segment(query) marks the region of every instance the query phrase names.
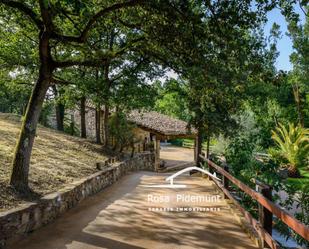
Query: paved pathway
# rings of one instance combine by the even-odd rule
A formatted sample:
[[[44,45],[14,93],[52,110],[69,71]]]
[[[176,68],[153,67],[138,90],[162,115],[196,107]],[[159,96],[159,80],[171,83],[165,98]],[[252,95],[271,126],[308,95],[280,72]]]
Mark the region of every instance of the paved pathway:
[[[167,167],[174,166],[180,164],[191,162],[194,162],[194,150],[192,149],[180,147],[176,146],[168,145],[161,143],[160,154],[160,159],[165,161]]]
[[[139,249],[143,248],[156,249],[172,249],[207,248],[211,249],[256,248],[247,235],[241,229],[225,202],[221,199],[214,203],[209,202],[209,196],[218,194],[212,183],[202,178],[186,176],[177,179],[176,183],[187,184],[187,189],[154,188],[148,186],[155,184],[165,184],[164,180],[167,175],[147,172],[137,172],[124,177],[112,186],[100,193],[83,201],[76,207],[67,212],[51,224],[36,231],[20,242],[8,248],[13,249],[96,249],[100,248],[115,249]],[[186,206],[205,208],[203,212],[168,212],[152,211],[148,208],[180,208]],[[189,203],[182,201],[178,203],[175,199],[177,194],[187,196],[204,196],[204,200],[200,199],[198,203],[194,199]],[[160,203],[153,203],[158,196],[165,199]],[[204,211],[212,207],[213,211]]]

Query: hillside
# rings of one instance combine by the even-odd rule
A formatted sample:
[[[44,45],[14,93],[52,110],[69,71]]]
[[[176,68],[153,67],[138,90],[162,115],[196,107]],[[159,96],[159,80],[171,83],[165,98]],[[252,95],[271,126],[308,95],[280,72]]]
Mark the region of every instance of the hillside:
[[[55,191],[64,186],[65,184],[84,177],[93,173],[96,171],[95,162],[102,161],[106,158],[101,151],[101,147],[84,139],[70,136],[45,127],[39,126],[35,142],[31,160],[29,184],[34,193],[28,196],[18,196],[8,185],[10,173],[10,164],[12,159],[14,148],[21,124],[19,116],[8,114],[0,113],[0,204],[0,211],[14,207],[26,200],[32,201],[41,195]]]

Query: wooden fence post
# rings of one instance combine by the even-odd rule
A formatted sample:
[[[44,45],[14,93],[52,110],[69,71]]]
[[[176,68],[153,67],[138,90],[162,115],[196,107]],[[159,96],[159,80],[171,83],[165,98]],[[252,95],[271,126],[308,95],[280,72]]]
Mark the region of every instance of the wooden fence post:
[[[262,227],[271,235],[272,235],[272,228],[273,214],[266,208],[259,204],[259,221]],[[272,201],[272,187],[257,180],[255,180],[256,186],[256,190],[260,193],[265,197],[271,201]],[[264,247],[268,246],[266,245],[268,244],[264,241],[262,241]]]
[[[214,174],[215,170],[214,169],[211,165],[210,163],[206,163],[208,164],[208,169],[211,174]],[[210,156],[209,154],[207,158],[207,153],[205,156],[208,160],[211,160],[212,159],[211,154]],[[213,180],[212,179],[209,175],[208,179],[209,177],[209,180]]]
[[[225,176],[223,174],[223,185],[225,189],[229,190],[229,179]],[[227,172],[229,172],[229,168],[227,164],[225,162],[224,166],[224,170]],[[227,195],[224,194],[224,198],[226,199],[229,199]]]

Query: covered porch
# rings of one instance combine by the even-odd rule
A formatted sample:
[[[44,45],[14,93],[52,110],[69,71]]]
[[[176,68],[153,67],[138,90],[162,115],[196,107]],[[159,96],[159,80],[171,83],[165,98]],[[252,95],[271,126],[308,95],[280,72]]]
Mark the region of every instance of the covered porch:
[[[129,114],[128,119],[131,122],[137,125],[141,129],[149,133],[150,139],[154,144],[155,153],[156,157],[156,169],[159,170],[162,166],[163,160],[167,163],[172,164],[176,161],[182,161],[179,157],[180,156],[179,151],[183,148],[164,147],[163,157],[161,161],[160,151],[162,146],[166,146],[162,142],[170,140],[175,139],[187,138],[194,139],[195,145],[193,150],[187,149],[183,149],[187,151],[184,156],[188,155],[183,161],[192,163],[192,161],[196,163],[198,157],[197,155],[198,151],[197,146],[197,131],[193,128],[191,128],[187,122],[153,111],[149,112],[142,112],[134,111]],[[173,158],[173,154],[178,154],[177,158]],[[190,157],[190,152],[192,156]]]

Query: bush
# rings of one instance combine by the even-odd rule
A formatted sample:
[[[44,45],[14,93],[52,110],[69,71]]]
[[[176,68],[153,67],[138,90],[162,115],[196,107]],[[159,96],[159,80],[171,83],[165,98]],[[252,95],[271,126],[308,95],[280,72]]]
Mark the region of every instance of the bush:
[[[130,124],[127,120],[125,114],[121,112],[116,112],[111,115],[108,125],[109,125],[109,130],[111,137],[113,137],[116,141],[116,145],[115,143],[114,149],[117,149],[118,146],[121,153],[125,147],[131,146],[133,151],[132,154],[134,153],[134,143],[138,141],[135,141],[135,137],[133,131],[134,125]]]
[[[252,160],[253,151],[254,147],[254,144],[244,137],[239,136],[232,139],[225,152],[225,156],[228,164],[231,166],[233,174],[236,176],[239,176],[241,171],[245,168],[249,168]]]
[[[294,124],[289,123],[287,128],[281,124],[272,132],[272,138],[277,146],[269,151],[273,159],[280,162],[288,168],[290,177],[299,177],[300,175],[299,168],[304,166],[309,154],[309,129],[303,128],[299,125],[294,127]]]
[[[178,146],[182,146],[183,140],[184,139],[175,139],[168,141],[173,145]]]

